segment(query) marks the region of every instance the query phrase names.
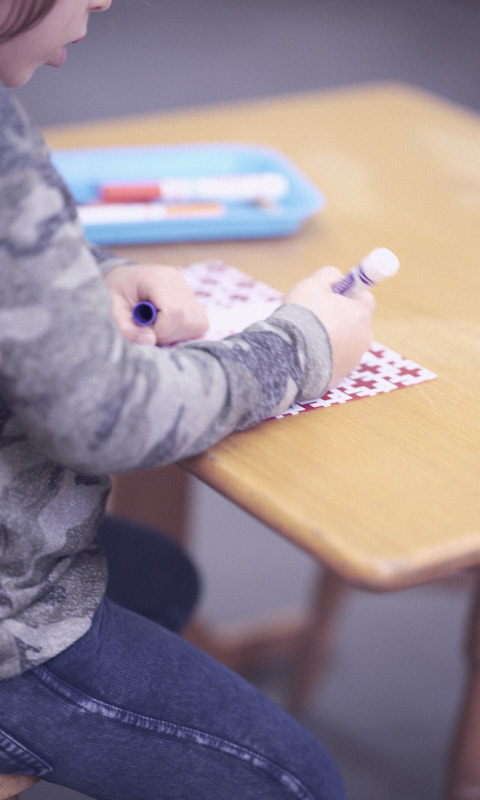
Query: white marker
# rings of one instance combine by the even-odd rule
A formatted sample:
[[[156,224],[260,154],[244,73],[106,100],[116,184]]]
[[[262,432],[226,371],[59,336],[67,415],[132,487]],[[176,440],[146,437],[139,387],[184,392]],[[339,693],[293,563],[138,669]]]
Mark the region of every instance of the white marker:
[[[399,267],[399,261],[393,252],[386,248],[376,248],[367,255],[342,278],[332,286],[332,290],[336,293],[344,295],[353,295],[363,290],[374,286],[395,275]]]
[[[184,220],[223,217],[226,212],[226,205],[218,203],[203,203],[165,204],[151,202],[153,203],[127,203],[82,205],[78,207],[78,215],[83,225],[97,226],[108,225],[123,225],[129,223],[146,223],[166,221],[172,221],[177,219]]]

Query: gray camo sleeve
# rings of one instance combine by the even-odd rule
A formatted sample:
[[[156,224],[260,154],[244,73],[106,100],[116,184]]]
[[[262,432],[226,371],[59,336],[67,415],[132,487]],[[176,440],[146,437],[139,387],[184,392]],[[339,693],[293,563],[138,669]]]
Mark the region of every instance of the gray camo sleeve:
[[[149,348],[123,341],[110,316],[110,297],[101,274],[117,262],[91,249],[85,241],[72,199],[51,164],[42,141],[14,105],[8,93],[2,90],[0,97],[1,128],[0,135],[0,280],[0,385],[2,395],[34,447],[57,462],[85,473],[114,473],[168,463],[199,452],[233,431],[241,430],[287,408],[292,402],[324,393],[331,375],[331,352],[326,330],[311,312],[298,306],[284,305],[269,318],[221,342],[201,342],[170,348]]]

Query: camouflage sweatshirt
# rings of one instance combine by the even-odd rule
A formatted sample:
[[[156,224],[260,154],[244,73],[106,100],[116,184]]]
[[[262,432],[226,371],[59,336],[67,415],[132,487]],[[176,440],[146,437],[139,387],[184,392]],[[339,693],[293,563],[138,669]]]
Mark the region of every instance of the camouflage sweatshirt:
[[[110,316],[110,297],[102,276],[121,260],[87,246],[72,198],[50,162],[47,147],[9,91],[0,85],[0,679],[12,677],[58,654],[86,632],[106,587],[106,567],[95,536],[110,486],[109,474],[166,464],[200,452],[229,433],[242,430],[287,407],[295,400],[323,394],[332,371],[330,345],[324,328],[310,311],[292,304],[282,306],[271,317],[221,342],[201,342],[170,348],[152,348],[128,343],[120,335]]]

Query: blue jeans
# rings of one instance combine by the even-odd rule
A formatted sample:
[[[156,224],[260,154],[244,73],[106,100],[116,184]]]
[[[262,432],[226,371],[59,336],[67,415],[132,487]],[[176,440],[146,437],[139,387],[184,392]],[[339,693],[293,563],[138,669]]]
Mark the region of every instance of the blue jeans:
[[[309,733],[244,680],[179,637],[171,628],[177,628],[185,619],[195,599],[197,586],[194,569],[177,547],[157,534],[116,523],[113,531],[110,523],[103,532],[111,573],[107,596],[96,613],[91,629],[82,638],[48,662],[15,678],[0,682],[0,772],[35,775],[102,800],[345,800],[341,780],[329,755]]]

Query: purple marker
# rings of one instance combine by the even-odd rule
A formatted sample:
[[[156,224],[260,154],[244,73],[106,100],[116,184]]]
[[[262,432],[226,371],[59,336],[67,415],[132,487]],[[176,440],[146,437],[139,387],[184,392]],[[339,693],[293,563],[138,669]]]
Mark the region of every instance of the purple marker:
[[[336,293],[344,295],[353,295],[364,289],[371,288],[396,274],[399,266],[399,261],[392,251],[386,248],[376,248],[367,255],[342,278],[332,286],[332,290]]]
[[[154,304],[148,301],[142,301],[135,305],[132,310],[132,316],[135,323],[140,326],[145,326],[153,324],[156,318],[158,311]]]

